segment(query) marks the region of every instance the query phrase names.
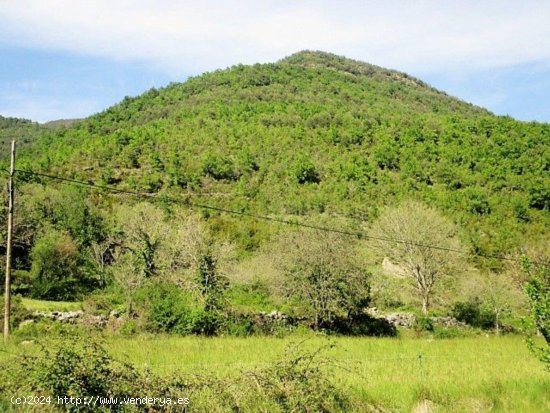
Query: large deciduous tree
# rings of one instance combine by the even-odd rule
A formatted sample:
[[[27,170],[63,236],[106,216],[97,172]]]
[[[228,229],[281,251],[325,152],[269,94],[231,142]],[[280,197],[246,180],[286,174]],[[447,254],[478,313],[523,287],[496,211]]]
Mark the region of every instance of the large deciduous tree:
[[[339,319],[349,320],[362,311],[368,304],[370,295],[369,280],[369,274],[358,258],[357,240],[339,234],[327,232],[310,230],[286,233],[281,236],[277,256],[285,276],[285,282],[284,289],[287,295],[294,298],[302,305],[307,316],[312,319],[314,328],[329,328]]]
[[[427,314],[429,310],[434,287],[441,277],[451,274],[457,264],[458,254],[451,251],[459,249],[460,245],[456,235],[456,227],[446,218],[436,210],[416,201],[410,201],[394,207],[387,208],[372,225],[369,232],[371,237],[370,244],[380,257],[389,259],[392,263],[400,268],[400,272],[413,282],[413,286],[420,296],[422,303],[422,313]]]

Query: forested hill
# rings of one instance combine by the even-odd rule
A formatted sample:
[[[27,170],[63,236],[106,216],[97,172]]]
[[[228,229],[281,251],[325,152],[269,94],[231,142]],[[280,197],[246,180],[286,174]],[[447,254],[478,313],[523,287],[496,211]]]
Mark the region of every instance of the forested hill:
[[[12,117],[5,117],[0,115],[0,160],[8,158],[9,146],[14,138],[17,142],[18,148],[23,148],[34,143],[36,137],[44,132],[54,129],[66,128],[72,125],[79,120],[73,119],[68,119],[58,120],[40,124],[31,120]]]
[[[12,139],[16,139],[19,145],[25,146],[26,145],[33,141],[34,137],[41,132],[41,126],[37,123],[30,120],[10,117],[4,117],[0,115],[0,147],[2,148],[0,151],[0,159],[6,158],[9,151],[8,149]]]
[[[321,52],[300,52],[273,64],[240,65],[202,75],[130,98],[102,112],[65,129],[44,131],[31,148],[25,148],[18,159],[20,167],[131,189],[196,197],[205,203],[246,211],[285,216],[323,213],[363,221],[372,220],[382,206],[407,198],[419,198],[440,209],[464,229],[464,238],[477,252],[506,252],[530,239],[548,235],[550,199],[550,124],[520,122],[508,117],[498,117],[485,110],[449,96],[408,75]]]

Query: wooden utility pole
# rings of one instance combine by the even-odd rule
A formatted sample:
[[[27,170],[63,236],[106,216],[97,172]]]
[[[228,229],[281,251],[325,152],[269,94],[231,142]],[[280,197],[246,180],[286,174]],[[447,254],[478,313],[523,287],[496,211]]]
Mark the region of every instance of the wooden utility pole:
[[[12,140],[11,149],[11,160],[9,177],[8,190],[9,201],[8,208],[8,230],[7,235],[6,258],[5,286],[4,305],[4,342],[7,343],[9,336],[10,308],[11,269],[12,253],[13,216],[14,210],[14,185],[15,163],[15,149],[16,145],[15,140]]]

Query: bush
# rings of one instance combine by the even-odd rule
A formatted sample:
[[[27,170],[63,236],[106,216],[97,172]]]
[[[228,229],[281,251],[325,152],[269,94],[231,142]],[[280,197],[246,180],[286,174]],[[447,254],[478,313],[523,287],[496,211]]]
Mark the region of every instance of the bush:
[[[255,326],[251,317],[247,315],[235,314],[227,317],[223,325],[222,329],[223,333],[234,336],[247,336],[252,335],[255,331]]]
[[[259,388],[261,393],[271,402],[272,408],[265,411],[299,412],[344,412],[353,411],[351,400],[333,385],[327,373],[331,366],[330,362],[320,356],[321,349],[311,352],[302,352],[297,349],[292,349],[286,357],[261,371],[248,373],[248,375]]]
[[[340,319],[338,319],[333,328],[333,330],[341,334],[363,336],[393,337],[397,335],[397,331],[396,327],[385,319],[372,317],[367,314],[361,314],[356,316]]]
[[[60,301],[72,301],[84,292],[91,289],[95,286],[93,280],[83,277],[80,271],[80,259],[78,246],[69,234],[50,229],[46,234],[35,243],[30,254],[32,261],[31,273],[32,277],[32,297]]]
[[[121,293],[113,288],[109,288],[109,289],[89,295],[85,298],[82,305],[85,312],[89,314],[108,316],[112,310],[121,310],[124,306],[124,298]]]
[[[204,159],[203,166],[203,173],[206,175],[211,177],[216,180],[235,180],[239,177],[234,170],[234,165],[231,159],[221,156],[210,154]]]
[[[535,327],[545,340],[546,345],[536,345],[532,337],[528,337],[528,342],[530,347],[546,365],[546,367],[550,372],[550,259],[546,256],[541,256],[538,262],[532,261],[526,257],[524,258],[523,267],[528,277],[525,289],[531,303],[532,321]]]
[[[80,337],[87,331],[86,327],[79,324],[75,324],[60,322],[48,319],[41,319],[21,326],[13,331],[13,337],[18,341],[33,339],[39,339],[45,337],[53,338],[54,337]]]
[[[413,327],[415,331],[419,332],[426,331],[432,332],[434,331],[434,327],[433,322],[431,318],[427,316],[417,316],[415,319]]]
[[[32,314],[26,309],[22,303],[21,297],[17,296],[11,296],[10,315],[10,329],[15,329],[22,322],[30,318]],[[2,301],[0,305],[0,325],[3,326],[4,320],[4,306],[3,295],[2,297]]]
[[[297,163],[295,167],[295,176],[299,184],[314,183],[319,183],[321,179],[319,174],[314,165],[309,159],[304,158]]]
[[[196,334],[215,335],[221,323],[219,315],[212,312],[205,311],[197,299],[191,294],[180,289],[173,284],[164,282],[153,282],[140,290],[137,294],[136,302],[141,303],[139,306],[139,311],[145,320],[145,324],[147,329],[153,332],[161,332],[181,334]]]
[[[492,329],[495,325],[495,317],[492,312],[484,308],[480,299],[476,297],[467,301],[455,303],[451,312],[453,317],[473,327],[485,329]]]
[[[115,405],[105,406],[89,404],[61,404],[57,403],[58,398],[71,397],[86,398],[95,397],[136,397],[147,388],[145,377],[130,365],[113,360],[103,347],[92,340],[50,341],[37,356],[20,358],[13,366],[9,365],[0,374],[5,374],[0,381],[0,399],[9,399],[9,395],[18,394],[23,391],[27,394],[33,394],[51,398],[51,406],[55,411],[76,412],[113,412],[128,411],[125,405]],[[36,411],[40,411],[44,406],[38,405]]]

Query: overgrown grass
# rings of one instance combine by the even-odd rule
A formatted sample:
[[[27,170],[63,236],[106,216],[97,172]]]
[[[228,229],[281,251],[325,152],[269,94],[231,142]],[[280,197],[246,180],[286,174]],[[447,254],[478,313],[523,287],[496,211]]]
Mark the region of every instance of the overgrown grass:
[[[56,311],[73,311],[82,310],[82,302],[77,302],[55,301],[40,300],[28,298],[21,298],[22,303],[25,308],[30,311],[43,311],[47,312]]]
[[[330,340],[337,344],[326,353],[339,367],[332,373],[331,380],[334,385],[345,390],[349,394],[373,405],[382,406],[389,411],[409,412],[424,400],[429,400],[434,412],[537,412],[550,411],[550,376],[539,361],[528,351],[522,338],[518,336],[462,338],[452,339],[406,338],[328,338],[307,333],[284,338],[260,337],[239,338],[235,337],[204,338],[200,337],[140,336],[131,338],[113,337],[107,340],[106,347],[116,358],[128,361],[140,368],[150,368],[154,373],[167,377],[174,373],[199,374],[212,373],[219,377],[235,376],[242,372],[267,366],[281,356],[289,344],[298,344],[306,351],[323,346]],[[20,352],[22,348],[8,347],[8,353]],[[8,354],[0,353],[0,360]],[[32,351],[30,346],[25,352]]]

